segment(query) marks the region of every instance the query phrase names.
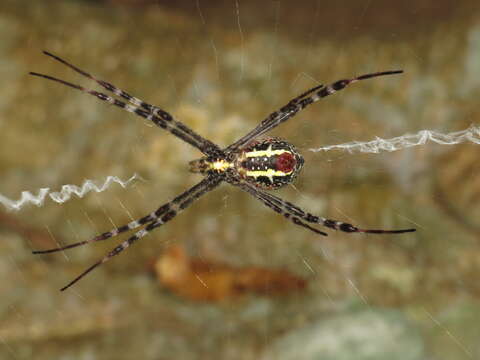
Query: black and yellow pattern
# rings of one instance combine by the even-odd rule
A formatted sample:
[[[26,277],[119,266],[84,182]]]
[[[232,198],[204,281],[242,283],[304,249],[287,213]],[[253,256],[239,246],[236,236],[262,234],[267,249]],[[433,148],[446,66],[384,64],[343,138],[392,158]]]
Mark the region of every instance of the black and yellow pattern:
[[[104,233],[95,238],[47,250],[34,251],[35,254],[56,252],[93,242],[106,240],[124,232],[144,226],[61,289],[66,290],[94,269],[118,254],[156,228],[168,222],[203,195],[211,191],[224,181],[240,188],[253,196],[264,204],[294,223],[321,235],[328,234],[308,224],[319,224],[329,228],[345,232],[382,233],[402,233],[415,231],[415,229],[389,230],[380,230],[362,229],[350,224],[313,215],[292,204],[264,191],[279,188],[293,182],[305,162],[292,144],[280,139],[274,138],[258,139],[263,135],[295,115],[305,107],[358,81],[375,77],[400,73],[403,71],[388,71],[368,74],[350,79],[339,80],[327,86],[319,85],[291,100],[279,110],[272,113],[251,131],[229,146],[223,149],[198,134],[164,110],[134,97],[110,83],[97,78],[51,53],[43,52],[47,55],[95,82],[106,90],[126,100],[129,104],[106,94],[93,90],[47,75],[31,72],[32,75],[52,80],[81,91],[146,119],[201,151],[206,156],[190,162],[190,172],[205,174],[203,180],[146,216]]]

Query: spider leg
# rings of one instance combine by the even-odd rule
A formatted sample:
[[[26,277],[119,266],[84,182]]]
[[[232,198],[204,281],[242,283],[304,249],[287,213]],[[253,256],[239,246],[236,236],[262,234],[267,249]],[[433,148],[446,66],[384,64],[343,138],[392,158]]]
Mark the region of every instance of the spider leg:
[[[413,228],[394,230],[372,229],[365,229],[359,228],[351,224],[333,220],[317,216],[304,211],[297,206],[276,196],[258,189],[252,185],[245,182],[242,182],[234,185],[238,186],[258,199],[268,206],[291,220],[298,225],[293,219],[295,218],[304,220],[309,223],[319,224],[332,229],[350,233],[355,232],[377,234],[387,234],[413,232],[417,230]],[[305,226],[313,231],[318,233],[319,230]],[[271,204],[275,205],[274,209]]]
[[[126,249],[135,242],[149,233],[149,232],[173,218],[175,215],[169,212],[157,221],[151,223],[144,228],[138,231],[128,239],[117,246],[105,256],[101,259],[88,268],[62,288],[59,290],[63,291],[70,287],[97,267],[106,262],[121,252]],[[169,217],[166,216],[169,215]]]
[[[224,151],[228,153],[232,152],[240,148],[284,122],[296,115],[299,112],[309,105],[323,98],[343,89],[354,82],[380,76],[396,74],[399,74],[403,72],[402,70],[396,70],[392,71],[388,71],[372,73],[359,76],[354,78],[339,80],[327,86],[319,85],[314,87],[291,100],[284,106],[277,111],[273,112],[251,131],[235,142],[227,147]]]
[[[57,56],[45,51],[45,54],[67,66],[84,76],[95,81],[101,86],[107,90],[129,101],[132,105],[127,104],[102,93],[93,90],[87,89],[69,82],[46,75],[33,72],[29,72],[32,75],[41,77],[55,81],[90,94],[102,100],[145,118],[171,133],[182,140],[197,148],[203,153],[207,155],[217,155],[222,152],[218,146],[198,134],[181,122],[175,119],[171,114],[156,106],[147,103],[131,95],[108,82],[101,80],[71,64]]]
[[[76,72],[94,81],[101,86],[107,90],[125,99],[131,103],[139,107],[142,107],[148,111],[152,111],[153,105],[147,103],[142,100],[135,97],[131,95],[125,91],[106,81],[97,78],[91,74],[66,61],[58,56],[51,53],[47,51],[43,51],[44,54],[67,66]]]
[[[154,212],[136,221],[127,224],[121,227],[103,234],[91,240],[71,244],[61,248],[57,248],[43,251],[34,251],[35,254],[42,253],[46,253],[58,251],[86,244],[95,241],[104,240],[113,237],[120,233],[140,226],[144,224],[148,224],[142,229],[138,231],[124,242],[117,246],[103,258],[84,271],[67,285],[61,289],[63,291],[75,283],[95,268],[109,260],[127,248],[136,241],[143,237],[151,231],[173,219],[177,215],[200,197],[217,187],[223,180],[223,176],[214,175],[206,177],[200,182],[175,198],[171,201],[161,206]]]
[[[200,150],[207,155],[211,152],[215,152],[216,148],[221,151],[217,146],[212,143],[214,147],[205,147],[205,143],[201,139],[193,137],[179,129],[175,124],[170,121],[172,117],[160,117],[146,110],[136,106],[131,105],[100,92],[80,86],[48,75],[30,72],[31,75],[41,77],[64,84],[65,85],[89,94],[96,97],[101,100],[123,109],[151,121],[158,126],[170,132],[179,138]]]
[[[277,202],[273,201],[264,195],[269,195],[246,182],[242,182],[236,183],[231,182],[232,185],[239,187],[243,190],[247,192],[254,197],[264,203],[268,207],[291,221],[295,224],[301,226],[310,230],[316,233],[324,236],[328,236],[328,234],[322,231],[308,225],[301,220],[297,213],[286,211],[286,209]]]
[[[200,183],[176,197],[170,202],[164,204],[151,213],[134,221],[132,221],[124,225],[101,234],[91,239],[78,242],[55,248],[44,250],[36,250],[31,252],[34,254],[43,254],[56,252],[66,250],[93,242],[102,241],[116,236],[121,233],[134,229],[149,223],[154,222],[172,208],[186,199],[190,198],[195,199],[195,194],[198,189],[202,189],[201,183]]]
[[[387,233],[400,233],[413,232],[417,230],[413,228],[393,230],[373,229],[365,229],[359,228],[351,224],[343,222],[333,220],[317,216],[304,211],[297,206],[287,201],[281,199],[269,193],[265,193],[266,197],[288,212],[294,214],[298,216],[304,220],[310,223],[316,223],[332,229],[350,233],[355,232],[378,234]]]
[[[167,211],[169,210],[169,203],[163,205],[153,212],[143,217],[112,230],[103,233],[91,239],[78,242],[55,248],[44,250],[36,250],[31,252],[34,254],[43,254],[56,252],[65,250],[73,248],[90,243],[100,241],[106,240],[127,231],[132,230],[141,226],[152,222],[157,219]]]

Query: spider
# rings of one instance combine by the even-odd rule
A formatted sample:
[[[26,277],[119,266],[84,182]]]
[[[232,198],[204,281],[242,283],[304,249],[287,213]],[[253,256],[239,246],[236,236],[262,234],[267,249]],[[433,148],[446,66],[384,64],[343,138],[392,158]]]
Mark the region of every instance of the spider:
[[[33,255],[61,251],[94,242],[106,240],[127,231],[144,226],[98,261],[85,270],[61,289],[63,291],[70,287],[94,269],[117,255],[150,232],[168,222],[202,196],[218,187],[222,182],[226,182],[246,192],[293,223],[320,235],[327,236],[326,233],[309,224],[319,224],[332,229],[350,233],[388,234],[414,232],[414,228],[397,230],[363,229],[348,223],[333,220],[311,214],[293,204],[265,191],[277,189],[293,182],[303,166],[304,160],[294,146],[282,139],[261,136],[293,117],[305,107],[358,81],[386,75],[401,74],[403,70],[386,71],[367,74],[349,79],[338,80],[329,85],[318,85],[294,98],[278,110],[273,112],[248,133],[224,149],[201,136],[164,110],[141,100],[118,88],[110,83],[97,78],[54,54],[44,51],[45,54],[95,82],[106,90],[128,102],[121,101],[104,93],[93,90],[47,75],[34,72],[29,74],[57,82],[94,96],[101,100],[146,119],[204,153],[202,157],[190,162],[190,171],[204,175],[203,180],[149,214],[90,239],[51,249],[33,251]]]

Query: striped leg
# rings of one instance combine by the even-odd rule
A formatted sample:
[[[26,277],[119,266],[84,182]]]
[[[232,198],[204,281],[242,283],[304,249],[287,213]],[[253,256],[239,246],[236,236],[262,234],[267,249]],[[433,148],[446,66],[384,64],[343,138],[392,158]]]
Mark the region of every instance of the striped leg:
[[[90,243],[100,241],[106,240],[127,231],[132,230],[155,220],[165,213],[169,209],[168,205],[171,203],[166,203],[168,204],[163,205],[153,212],[139,219],[130,222],[124,225],[117,228],[103,233],[91,239],[82,241],[75,243],[69,244],[65,246],[44,250],[37,250],[31,252],[34,254],[43,254],[56,252],[65,250],[73,248]]]
[[[268,194],[245,182],[233,183],[231,184],[239,187],[264,203],[265,205],[286,218],[290,220],[295,224],[301,226],[321,235],[328,236],[328,234],[324,232],[312,227],[300,220],[300,217],[296,214],[285,210],[285,208],[273,201],[272,201],[266,196],[264,196]]]
[[[318,230],[301,224],[297,224],[293,219],[298,218],[310,223],[320,224],[331,229],[338,230],[349,233],[358,232],[358,233],[387,234],[413,232],[417,230],[415,229],[386,230],[378,229],[362,229],[348,223],[333,220],[313,215],[305,211],[291,203],[283,200],[269,193],[260,190],[249,184],[244,182],[244,183],[235,184],[261,201],[266,205],[272,208],[279,213],[292,220],[295,224],[304,226],[317,233],[319,232]],[[273,204],[276,208],[274,208],[269,204]]]
[[[228,153],[237,150],[250,142],[254,139],[262,135],[296,115],[300,111],[309,105],[325,97],[343,89],[354,82],[380,76],[396,74],[402,73],[402,70],[397,70],[393,71],[389,71],[367,74],[350,79],[339,80],[327,86],[319,85],[309,90],[293,99],[286,105],[279,110],[272,113],[250,132],[226,148],[224,151]]]
[[[222,152],[219,147],[210,141],[202,137],[182,123],[174,118],[172,115],[160,108],[145,102],[131,95],[108,82],[101,80],[71,64],[55,55],[48,52],[44,51],[45,54],[67,66],[84,76],[94,81],[107,90],[125,99],[133,105],[130,105],[99,92],[92,90],[46,75],[33,72],[30,72],[31,75],[37,76],[53,80],[95,96],[101,100],[106,101],[127,111],[134,113],[151,121],[160,127],[168,131],[179,138],[202,151],[205,155],[217,155]]]
[[[155,228],[163,224],[161,219],[155,222],[151,223],[144,228],[136,232],[135,234],[119,245],[117,246],[104,257],[100,260],[95,263],[66,285],[59,290],[63,291],[70,287],[97,267],[106,262],[112,257],[117,255],[138,240],[146,235]],[[172,216],[170,219],[174,217]]]
[[[54,252],[86,244],[90,242],[108,239],[120,233],[140,226],[144,224],[148,224],[125,241],[116,247],[103,258],[84,271],[77,277],[60,290],[62,291],[71,286],[97,267],[114,257],[127,248],[136,241],[143,237],[151,231],[173,219],[178,214],[193,203],[200,197],[218,186],[224,178],[221,176],[215,175],[205,177],[202,181],[188,190],[178,196],[171,201],[161,206],[154,212],[136,221],[131,222],[121,227],[98,236],[94,239],[65,246],[66,247],[52,249],[43,251],[34,251],[34,254]]]

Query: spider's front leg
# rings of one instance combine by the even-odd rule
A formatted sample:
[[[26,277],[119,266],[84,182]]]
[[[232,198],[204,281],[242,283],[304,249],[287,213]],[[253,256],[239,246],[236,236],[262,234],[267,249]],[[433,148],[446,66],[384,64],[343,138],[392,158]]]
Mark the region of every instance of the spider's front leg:
[[[234,185],[239,187],[253,196],[269,207],[291,220],[294,224],[299,225],[317,233],[324,235],[328,235],[319,230],[309,226],[301,221],[300,219],[309,223],[319,224],[332,229],[350,233],[391,234],[397,234],[417,231],[413,228],[393,230],[373,229],[362,229],[348,223],[333,220],[317,216],[304,211],[297,206],[289,202],[283,200],[278,197],[263,191],[246,182],[241,182]]]
[[[206,155],[212,156],[221,154],[220,148],[215,144],[204,138],[188,127],[166,111],[157,106],[152,105],[134,96],[106,81],[99,79],[87,72],[59,57],[44,50],[44,54],[67,66],[76,72],[94,81],[99,85],[108,91],[127,100],[129,104],[103,93],[60,79],[47,75],[34,72],[30,72],[31,75],[54,81],[94,96],[100,100],[106,102],[151,121],[159,127],[169,132],[178,138],[198,149]]]
[[[109,239],[119,234],[138,227],[142,225],[146,225],[144,228],[136,232],[126,240],[118,245],[105,256],[101,259],[92,265],[61,289],[63,291],[70,287],[97,267],[108,261],[113,257],[117,255],[137,241],[158,227],[163,225],[171,220],[182,211],[203,195],[216,188],[223,180],[222,176],[212,175],[214,176],[207,176],[200,182],[186,191],[179,195],[171,201],[161,206],[155,211],[150,214],[130,223],[100,235],[90,240],[75,243],[61,247],[45,250],[33,251],[34,254],[41,254],[61,251],[93,242]]]

